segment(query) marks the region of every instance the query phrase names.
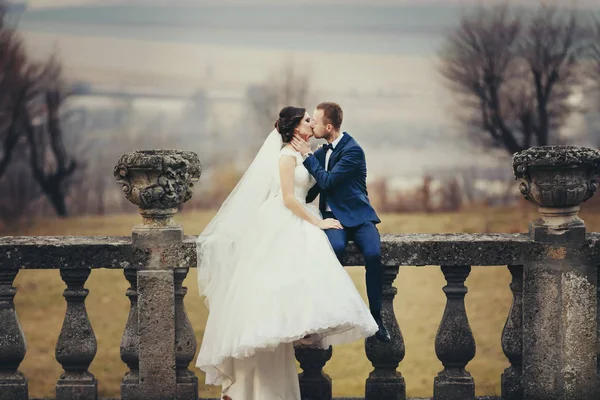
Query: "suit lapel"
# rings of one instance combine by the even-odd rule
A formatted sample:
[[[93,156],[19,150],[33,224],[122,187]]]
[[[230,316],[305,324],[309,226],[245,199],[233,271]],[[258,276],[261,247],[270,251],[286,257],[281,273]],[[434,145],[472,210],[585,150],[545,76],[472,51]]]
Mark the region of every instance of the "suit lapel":
[[[339,155],[343,147],[350,141],[351,137],[347,132],[342,132],[345,134],[337,145],[333,150],[330,157],[329,161],[328,170],[331,170],[336,163],[337,163]]]
[[[322,167],[325,167],[325,163],[326,153],[321,149],[319,149],[316,153],[315,151],[315,156],[319,162]]]

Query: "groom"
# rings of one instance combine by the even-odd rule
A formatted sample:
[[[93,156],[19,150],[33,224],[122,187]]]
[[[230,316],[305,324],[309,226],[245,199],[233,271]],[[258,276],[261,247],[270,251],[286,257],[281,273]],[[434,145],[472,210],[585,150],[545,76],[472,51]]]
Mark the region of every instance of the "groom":
[[[367,293],[371,312],[379,328],[375,335],[378,340],[390,342],[390,336],[383,323],[381,315],[382,301],[382,268],[380,250],[380,237],[376,226],[380,221],[370,203],[367,195],[366,180],[367,169],[364,152],[360,146],[348,133],[340,131],[343,115],[341,107],[335,102],[325,102],[318,105],[313,114],[312,125],[314,137],[324,139],[328,142],[313,154],[307,141],[296,135],[292,141],[293,147],[302,154],[304,160],[303,164],[318,183],[308,193],[306,201],[311,202],[320,194],[319,207],[323,218],[334,218],[342,224],[343,229],[330,229],[325,231],[338,258],[341,261],[349,240],[353,240],[361,250],[365,260]]]

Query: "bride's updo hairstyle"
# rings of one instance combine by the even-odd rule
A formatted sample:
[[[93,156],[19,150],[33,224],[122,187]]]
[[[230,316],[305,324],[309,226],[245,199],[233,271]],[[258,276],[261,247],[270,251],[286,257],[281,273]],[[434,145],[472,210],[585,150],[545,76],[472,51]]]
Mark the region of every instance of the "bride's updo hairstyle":
[[[289,143],[293,137],[295,128],[298,126],[304,117],[306,112],[305,108],[294,107],[292,106],[287,106],[282,109],[279,113],[279,117],[275,123],[274,128],[281,134],[283,143]]]

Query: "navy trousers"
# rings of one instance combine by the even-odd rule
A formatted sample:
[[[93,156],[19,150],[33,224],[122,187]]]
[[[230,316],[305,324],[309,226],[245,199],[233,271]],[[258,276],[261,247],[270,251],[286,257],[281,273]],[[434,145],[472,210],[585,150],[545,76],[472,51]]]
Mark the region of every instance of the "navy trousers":
[[[382,286],[383,270],[381,260],[381,250],[380,235],[374,223],[368,222],[356,227],[344,227],[344,229],[332,229],[324,230],[330,242],[337,257],[341,262],[349,240],[354,241],[362,253],[365,261],[366,275],[366,285],[369,304],[371,311],[375,316],[379,315],[382,305]],[[322,212],[324,219],[329,218],[335,218],[332,212]]]

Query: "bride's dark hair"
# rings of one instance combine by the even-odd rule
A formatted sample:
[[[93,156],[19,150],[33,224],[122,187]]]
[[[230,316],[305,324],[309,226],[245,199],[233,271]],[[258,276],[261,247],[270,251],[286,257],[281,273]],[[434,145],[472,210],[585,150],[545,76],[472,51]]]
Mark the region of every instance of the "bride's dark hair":
[[[279,117],[275,123],[274,127],[280,134],[284,143],[289,143],[293,137],[295,128],[298,126],[304,117],[306,112],[305,108],[294,107],[292,106],[287,106],[282,109],[279,113]]]

